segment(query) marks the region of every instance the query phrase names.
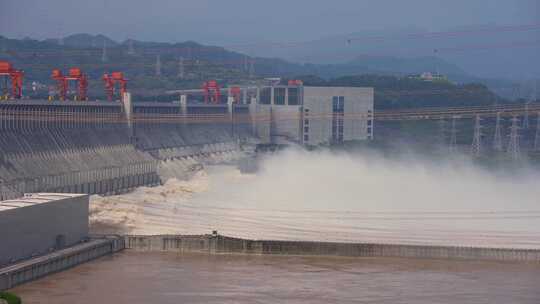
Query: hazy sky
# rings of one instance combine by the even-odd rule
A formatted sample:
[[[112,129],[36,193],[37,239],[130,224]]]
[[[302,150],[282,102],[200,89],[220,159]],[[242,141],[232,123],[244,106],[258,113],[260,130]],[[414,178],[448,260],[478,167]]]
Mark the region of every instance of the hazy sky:
[[[335,0],[276,0],[270,1],[248,0],[119,0],[0,0],[0,34],[14,38],[30,37],[41,39],[82,32],[95,34],[103,33],[117,40],[131,39],[178,42],[188,40],[220,44],[260,41],[297,41],[315,39],[330,35],[345,34],[367,30],[391,28],[420,28],[430,30],[441,30],[457,26],[496,24],[501,25],[538,23],[539,0]]]

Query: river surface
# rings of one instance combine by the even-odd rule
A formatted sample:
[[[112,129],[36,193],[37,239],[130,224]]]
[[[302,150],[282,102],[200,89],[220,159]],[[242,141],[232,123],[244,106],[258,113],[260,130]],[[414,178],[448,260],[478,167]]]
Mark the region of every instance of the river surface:
[[[60,304],[131,303],[161,303],[166,304],[189,303],[421,303],[474,303],[479,304],[540,303],[540,265],[534,264],[407,259],[368,258],[290,257],[283,256],[203,255],[181,255],[174,253],[140,253],[127,251],[122,253],[100,259],[77,267],[18,287],[12,290],[22,297],[25,304],[50,303]]]

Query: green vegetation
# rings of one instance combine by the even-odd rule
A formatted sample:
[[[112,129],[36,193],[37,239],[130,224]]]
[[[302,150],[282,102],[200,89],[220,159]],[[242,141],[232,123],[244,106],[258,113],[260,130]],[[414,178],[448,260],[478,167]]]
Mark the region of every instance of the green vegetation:
[[[467,84],[455,84],[448,82],[433,82],[405,77],[390,76],[384,75],[367,75],[348,76],[327,80],[311,75],[297,77],[304,81],[304,85],[329,86],[375,87],[375,109],[388,109],[413,108],[435,106],[441,107],[454,106],[467,106],[490,105],[497,101],[502,102],[499,98],[484,85],[475,83]]]
[[[16,68],[25,70],[25,93],[35,98],[43,98],[48,96],[50,87],[55,86],[50,76],[53,69],[60,68],[66,73],[69,67],[81,67],[89,76],[89,97],[103,99],[105,95],[101,77],[105,72],[122,71],[129,80],[128,87],[137,100],[153,100],[166,101],[177,97],[164,95],[166,90],[193,88],[199,88],[204,80],[215,79],[223,86],[250,82],[250,61],[254,62],[255,79],[272,76],[278,76],[303,79],[306,85],[329,86],[369,86],[375,88],[375,101],[377,109],[387,109],[432,106],[460,106],[493,104],[497,98],[484,84],[454,84],[450,82],[433,82],[401,76],[393,76],[391,70],[398,75],[406,75],[404,69],[399,70],[401,60],[384,60],[380,58],[366,58],[348,63],[330,65],[300,64],[291,63],[277,58],[251,58],[245,55],[219,47],[202,45],[191,41],[179,43],[164,43],[133,41],[116,42],[102,35],[75,34],[65,38],[62,46],[55,40],[10,39],[0,36],[0,60],[7,60],[13,63]],[[420,68],[429,67],[434,59],[430,58],[427,66],[423,60],[411,62],[406,70],[410,70],[418,64]],[[156,60],[159,53],[161,64],[161,76],[156,76]],[[43,85],[34,93],[28,86],[35,81]],[[385,72],[368,68],[368,64],[374,64]],[[107,45],[106,58],[102,58],[103,45]],[[181,57],[183,64],[183,74],[181,78],[180,61]],[[329,80],[321,77],[338,77]],[[298,77],[294,75],[314,75]],[[339,75],[357,75],[343,77]]]
[[[8,304],[21,304],[22,302],[20,298],[14,294],[7,292],[0,292],[0,299],[2,299],[6,300]]]

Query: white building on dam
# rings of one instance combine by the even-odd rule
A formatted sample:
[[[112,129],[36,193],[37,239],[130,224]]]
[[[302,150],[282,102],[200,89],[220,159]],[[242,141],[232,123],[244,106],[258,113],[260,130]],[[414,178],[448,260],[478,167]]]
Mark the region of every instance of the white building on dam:
[[[262,144],[279,144],[296,143],[308,146],[337,144],[349,141],[373,139],[373,118],[374,92],[373,88],[340,87],[322,87],[277,85],[257,88],[256,98],[252,98],[250,106],[250,113],[255,134],[260,140]]]

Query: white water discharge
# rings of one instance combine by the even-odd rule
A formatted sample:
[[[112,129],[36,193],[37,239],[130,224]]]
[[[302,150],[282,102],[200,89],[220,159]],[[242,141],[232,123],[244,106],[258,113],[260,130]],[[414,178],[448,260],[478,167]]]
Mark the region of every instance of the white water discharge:
[[[291,149],[265,158],[257,174],[243,174],[231,166],[213,166],[199,172],[188,181],[171,180],[161,187],[139,189],[129,194],[104,198],[93,197],[91,203],[92,214],[91,221],[94,226],[110,226],[134,234],[205,234],[215,230],[224,235],[260,239],[305,240],[500,247],[540,248],[540,191],[538,175],[532,172],[522,173],[518,176],[497,176],[464,160],[434,163],[412,159],[386,159],[373,154],[310,152]]]

